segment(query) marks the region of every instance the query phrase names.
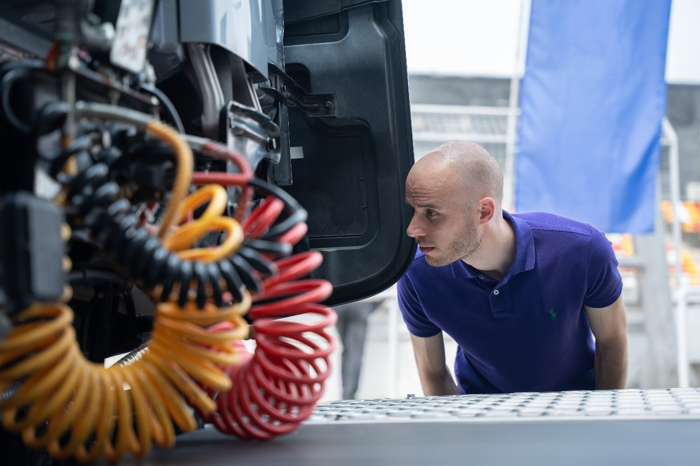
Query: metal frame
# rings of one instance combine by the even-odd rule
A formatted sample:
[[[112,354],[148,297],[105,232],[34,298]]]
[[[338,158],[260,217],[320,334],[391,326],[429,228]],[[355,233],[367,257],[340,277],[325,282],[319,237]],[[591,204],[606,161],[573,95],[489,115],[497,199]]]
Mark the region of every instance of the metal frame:
[[[678,141],[677,135],[668,118],[664,117],[662,124],[663,138],[669,146],[669,173],[671,202],[673,207],[673,214],[672,229],[675,254],[675,271],[676,287],[674,291],[674,310],[676,341],[676,355],[679,387],[689,387],[689,363],[687,351],[687,319],[686,315],[689,297],[689,290],[682,280],[681,255],[683,246],[679,210],[681,204],[680,175]]]

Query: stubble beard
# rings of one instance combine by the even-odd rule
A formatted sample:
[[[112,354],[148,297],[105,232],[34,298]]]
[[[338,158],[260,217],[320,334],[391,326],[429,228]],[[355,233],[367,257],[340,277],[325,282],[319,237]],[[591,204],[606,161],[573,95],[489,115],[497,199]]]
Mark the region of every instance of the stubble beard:
[[[482,238],[480,233],[473,222],[469,222],[463,235],[452,242],[447,246],[448,256],[441,258],[432,258],[426,255],[425,258],[429,266],[436,267],[442,267],[450,264],[458,260],[462,260],[466,262],[479,250],[481,244]]]

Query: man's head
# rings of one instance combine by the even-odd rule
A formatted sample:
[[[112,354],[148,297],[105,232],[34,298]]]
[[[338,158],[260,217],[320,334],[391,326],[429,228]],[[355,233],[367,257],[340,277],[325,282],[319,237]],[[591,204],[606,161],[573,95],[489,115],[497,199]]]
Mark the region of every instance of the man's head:
[[[497,162],[486,150],[477,144],[465,141],[454,141],[438,147],[417,161],[409,173],[406,184],[406,201],[415,211],[406,233],[415,239],[424,253],[428,264],[439,267],[461,259],[467,261],[479,255],[483,236],[489,221],[502,218],[501,206],[503,191],[503,175]]]

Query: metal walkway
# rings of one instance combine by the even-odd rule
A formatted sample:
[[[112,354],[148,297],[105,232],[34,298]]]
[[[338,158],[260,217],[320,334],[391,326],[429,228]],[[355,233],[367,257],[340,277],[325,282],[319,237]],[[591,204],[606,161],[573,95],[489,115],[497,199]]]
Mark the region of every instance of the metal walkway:
[[[690,389],[634,390],[545,393],[521,393],[498,395],[468,395],[452,397],[429,397],[335,402],[319,406],[313,416],[292,434],[269,442],[246,442],[223,435],[209,427],[180,437],[174,450],[154,450],[150,456],[142,460],[126,459],[119,464],[138,465],[213,465],[358,466],[389,465],[405,466],[462,465],[586,465],[596,464],[675,465],[700,465],[700,389]]]
[[[402,422],[438,420],[443,421],[495,421],[502,419],[510,422],[519,421],[576,420],[584,418],[592,418],[600,420],[630,420],[667,418],[700,420],[700,389],[687,388],[683,389],[651,390],[585,391],[500,394],[496,395],[467,395],[451,397],[426,397],[401,399],[354,400],[340,401],[318,406],[307,424],[332,421],[375,421],[390,422],[398,420]]]

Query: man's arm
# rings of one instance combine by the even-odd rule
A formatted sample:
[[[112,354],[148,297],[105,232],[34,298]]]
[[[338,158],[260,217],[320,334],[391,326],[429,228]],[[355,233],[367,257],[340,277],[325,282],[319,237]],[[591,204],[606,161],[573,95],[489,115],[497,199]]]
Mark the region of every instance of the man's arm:
[[[594,367],[595,381],[595,389],[621,389],[625,387],[627,371],[627,351],[626,318],[624,305],[621,296],[616,302],[606,308],[592,308],[585,306],[590,326],[596,340]]]
[[[434,336],[426,338],[418,337],[411,334],[411,338],[413,346],[418,370],[423,390],[425,396],[459,395],[460,393],[446,365],[445,358],[445,351],[442,333],[440,332]]]

